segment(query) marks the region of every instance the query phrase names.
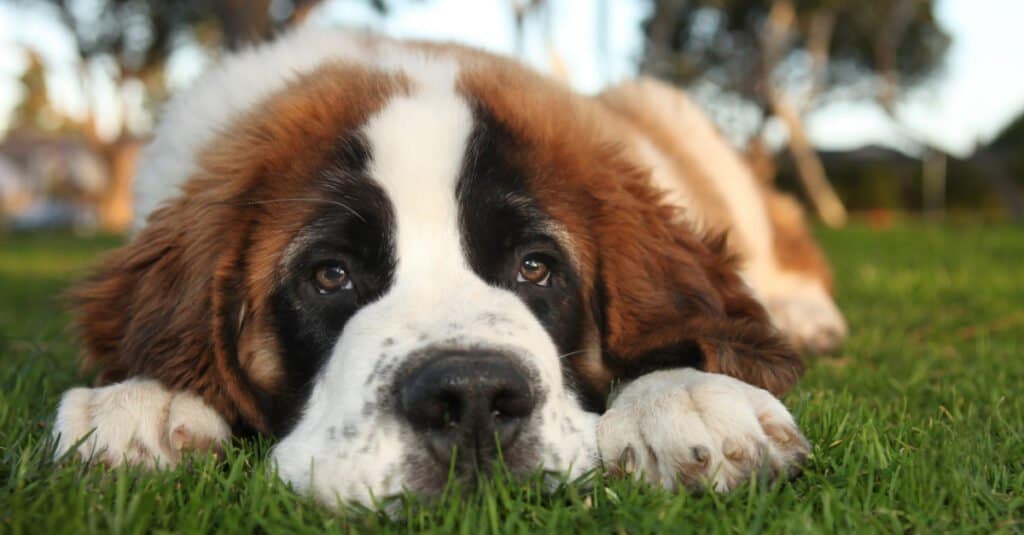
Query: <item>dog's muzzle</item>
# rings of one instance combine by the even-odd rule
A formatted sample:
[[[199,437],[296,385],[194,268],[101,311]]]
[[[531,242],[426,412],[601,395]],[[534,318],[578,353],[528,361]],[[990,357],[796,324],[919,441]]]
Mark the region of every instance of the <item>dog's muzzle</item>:
[[[512,357],[499,353],[447,351],[431,358],[398,379],[397,387],[398,406],[400,413],[423,439],[432,457],[447,468],[453,464],[459,472],[487,470],[501,451],[508,451],[518,440],[537,404],[537,398],[528,376]]]

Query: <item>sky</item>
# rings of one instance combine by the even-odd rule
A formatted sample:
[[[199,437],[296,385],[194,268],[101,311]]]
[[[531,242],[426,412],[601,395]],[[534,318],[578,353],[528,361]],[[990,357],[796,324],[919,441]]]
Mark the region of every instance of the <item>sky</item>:
[[[1024,16],[1024,0],[948,0],[939,2],[937,13],[940,22],[952,35],[953,41],[947,53],[945,71],[931,86],[915,92],[900,109],[901,118],[911,127],[914,135],[921,136],[957,155],[969,154],[978,143],[988,141],[1024,110],[1024,32],[1021,27]],[[876,105],[862,104],[857,106],[837,105],[819,112],[809,119],[810,134],[819,146],[843,148],[881,141],[900,146],[899,128],[894,128]]]
[[[1024,35],[1019,26],[1024,17],[1024,0],[940,0],[937,5],[938,19],[954,38],[942,74],[931,84],[908,95],[898,112],[911,134],[961,156],[969,154],[977,144],[988,140],[1024,109]],[[547,72],[555,71],[553,57],[559,57],[568,81],[581,92],[594,93],[609,84],[633,76],[643,46],[639,23],[649,14],[649,3],[637,0],[606,0],[603,18],[599,2],[587,0],[550,0],[549,33],[541,20],[528,24],[522,59]],[[311,18],[315,24],[368,27],[393,36],[452,40],[511,55],[517,54],[509,0],[399,0],[389,17],[381,17],[360,1],[343,0],[324,3]],[[17,79],[25,61],[14,44],[27,44],[40,49],[50,67],[52,97],[73,116],[85,109],[86,101],[73,69],[75,55],[70,38],[44,9],[15,9],[0,3],[0,126],[19,97]],[[909,150],[906,135],[873,103],[832,104],[809,115],[807,127],[816,145],[825,149],[845,149],[876,143]],[[196,47],[185,47],[171,58],[168,76],[173,87],[183,87],[206,67],[209,61]],[[111,97],[117,89],[100,76],[92,93],[110,130],[121,120],[121,110]],[[145,130],[152,120],[141,111],[142,89],[130,86],[119,90],[129,102],[128,110],[137,110],[125,119],[136,128]],[[600,42],[598,27],[607,24],[609,42]],[[89,68],[102,71],[111,67],[100,62]]]

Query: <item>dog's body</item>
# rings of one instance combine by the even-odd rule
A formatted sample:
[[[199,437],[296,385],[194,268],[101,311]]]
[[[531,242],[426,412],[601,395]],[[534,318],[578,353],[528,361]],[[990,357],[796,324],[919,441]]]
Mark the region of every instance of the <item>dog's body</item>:
[[[170,104],[138,177],[144,226],[77,295],[86,361],[100,367],[104,387],[68,391],[55,423],[61,453],[94,429],[78,452],[115,464],[174,465],[185,447],[210,448],[234,434],[260,432],[279,438],[272,455],[282,478],[327,503],[392,495],[404,489],[438,491],[452,466],[460,476],[483,472],[498,453],[514,474],[543,469],[578,475],[602,461],[667,486],[733,488],[764,464],[789,474],[808,449],[791,416],[775,397],[792,387],[803,367],[772,322],[795,344],[822,350],[839,342],[846,329],[829,296],[828,270],[796,209],[760,183],[680,92],[649,80],[628,84],[592,99],[576,95],[513,62],[460,47],[401,42],[327,31],[301,30],[265,47],[234,56]]]

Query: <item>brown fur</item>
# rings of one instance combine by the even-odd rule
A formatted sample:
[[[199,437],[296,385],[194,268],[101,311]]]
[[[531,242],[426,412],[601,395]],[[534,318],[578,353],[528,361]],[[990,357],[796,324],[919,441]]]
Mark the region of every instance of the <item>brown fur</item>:
[[[107,257],[99,272],[73,294],[86,364],[100,368],[99,382],[106,383],[137,375],[155,378],[171,388],[195,391],[232,425],[268,432],[260,398],[273,391],[279,374],[274,363],[276,348],[256,332],[250,336],[240,336],[248,328],[257,328],[266,317],[275,268],[285,245],[318,205],[307,202],[286,202],[313,191],[309,186],[339,136],[367,118],[404,84],[393,77],[341,65],[327,65],[305,76],[240,120],[201,157],[201,172],[185,184],[184,195],[151,214],[146,227],[128,244]]]
[[[833,280],[830,266],[823,252],[814,240],[805,216],[805,211],[794,196],[780,191],[774,188],[774,179],[777,172],[774,156],[761,138],[755,137],[748,144],[744,157],[748,166],[757,178],[764,200],[773,235],[773,249],[777,261],[783,269],[800,272],[821,282],[830,294],[834,294]]]
[[[802,273],[820,281],[829,293],[834,293],[833,280],[830,266],[823,252],[814,240],[804,216],[804,210],[792,196],[770,189],[766,186],[762,188],[773,237],[773,250],[780,266],[784,269]]]
[[[738,276],[734,259],[726,250],[724,236],[699,236],[650,184],[648,171],[631,163],[609,127],[616,124],[600,107],[516,66],[505,63],[496,67],[480,67],[462,75],[463,91],[486,103],[500,122],[527,141],[520,158],[535,169],[533,187],[547,211],[568,229],[584,283],[586,301],[596,304],[602,337],[601,363],[584,364],[597,391],[607,391],[606,378],[628,376],[628,368],[653,353],[682,345],[700,348],[705,370],[730,374],[781,396],[795,383],[803,369],[801,361],[773,329],[762,306],[753,299]],[[686,363],[679,355],[678,364]]]
[[[728,202],[714,183],[728,178],[716,177],[697,160],[702,156],[695,154],[687,130],[688,114],[679,115],[671,108],[685,98],[678,89],[651,79],[642,79],[617,86],[600,93],[598,100],[616,114],[627,131],[626,138],[635,145],[645,140],[653,144],[656,150],[673,165],[669,180],[678,181],[692,198],[692,209],[687,215],[716,231],[725,232],[737,224]],[[793,198],[774,189],[769,180],[757,179],[755,184],[764,203],[772,238],[772,249],[779,267],[786,271],[796,272],[818,281],[830,292],[832,285],[831,272],[824,255],[812,237],[800,206]],[[766,165],[763,144],[755,143],[744,162],[755,176],[773,172]],[[743,242],[752,238],[734,232],[730,237],[730,250],[742,256],[750,254],[752,244]],[[724,146],[727,142],[716,132],[716,143]]]
[[[674,176],[685,184],[695,197],[699,199],[702,222],[719,231],[724,231],[734,225],[731,212],[722,196],[713,185],[714,177],[708,176],[689,151],[683,150],[676,145],[680,144],[678,131],[681,125],[665,121],[665,111],[645,104],[644,92],[646,87],[638,83],[620,85],[604,92],[597,97],[600,102],[614,112],[623,123],[624,128],[637,131],[628,133],[631,143],[639,143],[634,138],[641,138],[653,143],[656,149],[669,160],[673,167]],[[745,245],[739,243],[734,250],[742,250]]]

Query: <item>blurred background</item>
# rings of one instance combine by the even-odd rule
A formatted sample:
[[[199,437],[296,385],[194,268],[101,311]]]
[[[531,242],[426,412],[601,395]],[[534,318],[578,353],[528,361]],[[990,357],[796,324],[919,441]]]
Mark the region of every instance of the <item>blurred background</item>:
[[[125,232],[131,221],[131,181],[139,150],[159,117],[161,104],[228,51],[258,44],[298,23],[375,29],[388,35],[458,41],[519,58],[589,94],[641,73],[663,78],[689,89],[761,177],[797,194],[822,223],[838,228],[854,217],[882,227],[899,218],[1024,221],[1024,5],[1022,0],[95,0],[0,0],[0,233],[69,227],[79,232]]]

